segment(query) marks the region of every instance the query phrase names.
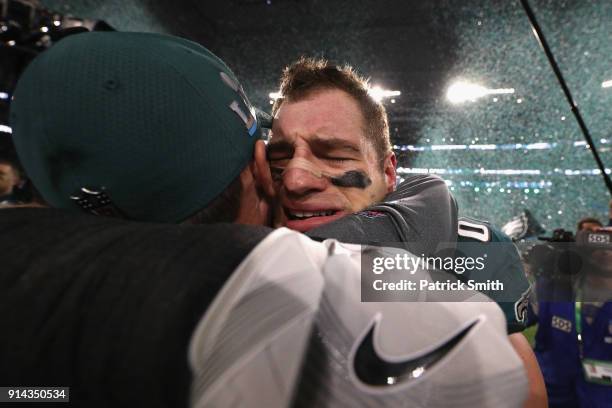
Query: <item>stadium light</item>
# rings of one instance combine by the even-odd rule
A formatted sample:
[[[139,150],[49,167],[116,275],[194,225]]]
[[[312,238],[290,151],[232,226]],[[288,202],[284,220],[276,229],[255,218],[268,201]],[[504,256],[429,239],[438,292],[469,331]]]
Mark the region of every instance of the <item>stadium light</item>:
[[[396,90],[390,90],[384,89],[378,86],[375,86],[368,89],[368,94],[374,99],[378,102],[380,102],[385,98],[393,98],[401,95],[401,92]],[[281,92],[269,92],[269,98],[273,101],[282,97]],[[395,99],[392,99],[392,103],[395,103]]]
[[[481,85],[463,81],[457,81],[450,86],[447,91],[447,98],[450,102],[455,104],[469,101],[473,102],[480,98],[488,95],[505,94],[513,94],[516,90],[513,88],[499,88],[493,89],[487,88]]]
[[[383,89],[379,86],[375,86],[368,89],[368,93],[372,98],[378,102],[380,102],[385,98],[400,96],[402,92],[395,90],[389,90]]]

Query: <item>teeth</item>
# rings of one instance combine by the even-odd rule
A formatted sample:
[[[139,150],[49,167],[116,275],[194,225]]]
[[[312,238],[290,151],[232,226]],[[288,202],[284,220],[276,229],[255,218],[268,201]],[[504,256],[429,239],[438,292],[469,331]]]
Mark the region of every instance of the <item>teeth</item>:
[[[333,210],[329,210],[325,211],[308,212],[302,211],[292,211],[289,213],[291,217],[295,218],[304,219],[312,217],[324,216],[328,216],[333,215],[335,211]]]

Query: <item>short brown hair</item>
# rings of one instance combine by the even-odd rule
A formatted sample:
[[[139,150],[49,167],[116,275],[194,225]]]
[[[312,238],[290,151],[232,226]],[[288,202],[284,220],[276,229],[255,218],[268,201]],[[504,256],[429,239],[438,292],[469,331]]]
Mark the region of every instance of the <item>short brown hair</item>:
[[[600,225],[598,226],[603,226],[603,225],[597,218],[591,217],[585,217],[581,219],[580,219],[577,224],[577,231],[581,231],[582,229],[583,224],[588,223],[594,223]]]
[[[369,87],[368,80],[362,77],[349,65],[341,67],[330,63],[326,60],[302,57],[284,69],[280,81],[280,93],[281,97],[276,100],[273,106],[272,112],[274,116],[284,101],[298,101],[304,99],[317,91],[329,89],[339,89],[349,94],[359,105],[364,121],[364,129],[367,138],[371,141],[382,167],[384,158],[391,150],[387,113],[383,105],[372,98],[368,92]]]

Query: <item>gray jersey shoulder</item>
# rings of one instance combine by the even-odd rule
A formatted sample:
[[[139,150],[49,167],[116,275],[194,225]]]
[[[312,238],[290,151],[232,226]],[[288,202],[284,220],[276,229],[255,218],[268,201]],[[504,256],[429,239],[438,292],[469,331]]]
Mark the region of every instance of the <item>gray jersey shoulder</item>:
[[[440,243],[455,242],[457,235],[457,207],[443,179],[432,175],[415,175],[405,178],[403,182],[381,202],[329,224],[310,231],[307,235],[318,239],[335,238],[344,242],[363,244],[387,245],[398,244],[414,253],[427,255],[435,253]]]

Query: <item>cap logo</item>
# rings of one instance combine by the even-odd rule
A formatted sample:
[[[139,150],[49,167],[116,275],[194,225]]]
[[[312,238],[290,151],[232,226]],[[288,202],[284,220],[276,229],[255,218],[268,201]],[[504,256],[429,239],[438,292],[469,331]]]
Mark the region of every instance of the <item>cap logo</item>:
[[[99,188],[91,188],[81,187],[77,192],[70,197],[80,208],[86,212],[96,215],[110,216],[118,218],[126,218],[122,212],[116,207],[103,187]]]
[[[254,135],[257,128],[257,123],[255,110],[250,103],[242,87],[237,82],[224,72],[220,72],[220,75],[222,82],[235,92],[237,93],[248,110],[248,113],[245,113],[238,101],[234,100],[228,107],[237,114],[243,122],[250,136]]]
[[[250,135],[252,136],[257,128],[255,120],[253,116],[248,116],[245,114],[237,101],[233,101],[229,106],[231,110],[235,112],[243,121]]]

